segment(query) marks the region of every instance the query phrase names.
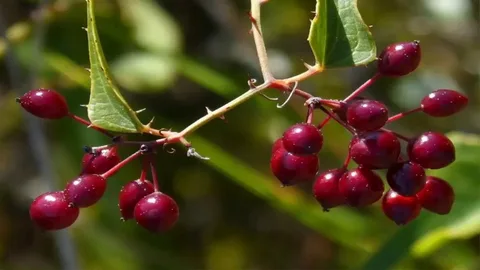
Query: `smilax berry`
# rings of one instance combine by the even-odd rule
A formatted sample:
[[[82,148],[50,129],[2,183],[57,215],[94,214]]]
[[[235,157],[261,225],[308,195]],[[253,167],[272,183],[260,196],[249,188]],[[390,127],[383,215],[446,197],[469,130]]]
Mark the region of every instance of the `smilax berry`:
[[[300,123],[292,126],[284,132],[283,137],[283,147],[289,152],[298,155],[308,155],[315,154],[319,152],[323,144],[323,136],[320,130],[313,125],[304,123]]]
[[[431,116],[436,117],[444,117],[452,115],[462,110],[467,106],[468,102],[468,98],[464,95],[456,91],[451,90],[447,89],[439,89],[429,94],[422,99],[421,104],[421,108],[423,112]]]
[[[388,119],[388,110],[386,106],[380,102],[372,100],[359,100],[354,102],[349,105],[346,113],[347,123],[357,130],[362,131],[373,131],[379,129],[384,126]]]
[[[66,228],[70,226],[75,222],[79,215],[79,208],[73,206],[66,200],[63,191],[57,191],[55,192],[48,192],[37,197],[32,203],[30,207],[30,218],[37,226],[44,230],[58,230]]]
[[[343,168],[339,168],[326,171],[317,176],[316,180],[313,186],[313,194],[317,201],[321,204],[324,211],[328,211],[331,208],[339,206],[345,204],[345,197],[340,193],[339,188],[339,180],[347,171]]]
[[[426,178],[424,170],[422,166],[416,163],[412,162],[402,162],[393,165],[388,169],[387,174],[387,181],[390,186],[392,190],[403,196],[413,196],[416,194],[424,187]]]
[[[429,211],[433,212],[437,214],[444,215],[448,214],[451,210],[455,199],[454,191],[450,184],[444,180],[438,177],[428,176],[424,188],[416,195],[423,208]]]
[[[379,73],[385,76],[390,76],[394,77],[403,76],[408,74],[415,70],[418,66],[420,62],[421,58],[421,49],[419,41],[414,41],[412,42],[403,42],[392,44],[386,47],[381,53],[378,58],[377,68]]]
[[[301,182],[312,181],[317,173],[319,166],[318,157],[315,155],[306,155],[302,156],[293,154],[289,152],[283,148],[280,148],[273,154],[270,163],[271,170],[278,180],[285,186],[294,185]]]
[[[24,109],[30,113],[38,117],[48,119],[59,119],[64,117],[68,115],[69,111],[68,105],[64,97],[56,91],[48,89],[35,89],[37,90],[32,90],[26,93],[21,97],[17,98],[17,100]]]
[[[137,179],[126,184],[122,187],[119,196],[119,204],[118,204],[121,214],[122,218],[125,220],[132,219],[134,216],[134,209],[137,203],[144,197],[154,192],[154,186],[150,181]]]
[[[410,159],[425,168],[433,169],[437,169],[445,167],[453,162],[456,158],[454,145],[447,137],[440,133],[434,132],[425,132],[416,138],[410,141],[407,151]]]
[[[100,150],[97,154],[88,153],[84,154],[82,159],[83,173],[86,174],[102,174],[106,172],[118,164],[121,160],[116,147],[111,147]]]
[[[389,167],[397,161],[400,153],[401,147],[399,140],[392,132],[379,130],[379,131],[370,132],[355,136],[351,141],[349,151],[352,158],[356,163],[362,166],[373,169],[385,169]]]
[[[80,208],[84,207],[88,207],[94,204],[101,199],[106,190],[107,181],[103,176],[97,175],[92,174],[90,175],[82,175],[71,181],[67,184],[64,191],[66,199],[73,205]]]
[[[179,216],[179,210],[176,202],[172,198],[165,194],[160,192],[154,192],[142,198],[136,205],[134,209],[134,215],[135,219],[139,225],[152,232],[164,232],[172,228],[177,221]]]
[[[409,197],[404,197],[392,190],[389,190],[384,196],[382,202],[382,209],[384,213],[387,217],[393,221],[398,225],[405,225],[414,219],[418,216],[421,210],[421,206],[418,200],[415,196]]]
[[[357,207],[361,207],[369,205],[374,203],[380,199],[384,191],[384,185],[382,180],[377,174],[372,171],[368,169],[360,167],[349,171],[343,175],[339,182],[339,190],[341,194],[345,197],[347,203],[352,206]]]

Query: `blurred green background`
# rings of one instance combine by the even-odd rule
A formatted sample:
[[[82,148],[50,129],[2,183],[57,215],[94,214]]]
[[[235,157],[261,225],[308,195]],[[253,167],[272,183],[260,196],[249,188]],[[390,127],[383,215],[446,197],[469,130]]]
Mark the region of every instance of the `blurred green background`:
[[[480,153],[479,120],[480,6],[477,0],[359,1],[359,8],[366,23],[370,25],[379,50],[390,43],[417,39],[421,41],[423,52],[422,64],[415,73],[399,79],[382,78],[368,91],[367,96],[386,102],[393,114],[416,107],[423,96],[438,88],[452,88],[470,96],[470,108],[453,117],[430,119],[420,113],[392,124],[391,128],[410,137],[428,129],[448,133],[457,146],[457,161],[448,168],[427,172],[447,179],[456,189],[457,199],[450,216],[438,216],[423,211],[418,220],[404,227],[397,227],[382,214],[379,204],[363,209],[339,208],[325,214],[311,196],[311,183],[283,189],[269,171],[270,146],[289,125],[304,120],[303,100],[295,98],[283,109],[277,109],[275,103],[260,97],[251,100],[226,115],[228,123],[216,119],[189,138],[198,152],[212,159],[206,162],[188,158],[180,147],[175,154],[160,153],[156,161],[163,191],[176,199],[181,209],[181,219],[172,231],[160,235],[150,234],[133,222],[121,222],[117,205],[118,192],[123,184],[139,177],[140,164],[132,163],[111,179],[106,195],[96,206],[83,210],[79,219],[70,230],[54,234],[40,231],[29,221],[28,208],[33,198],[51,188],[53,180],[56,190],[79,173],[83,145],[93,146],[109,143],[106,138],[69,120],[39,122],[23,114],[13,99],[29,88],[48,87],[56,89],[66,96],[73,112],[85,117],[89,93],[88,60],[85,0],[44,1],[43,9],[38,9],[38,1],[0,0],[0,25],[7,38],[0,41],[0,120],[0,269],[86,269],[90,270],[185,269],[231,270],[238,269],[431,269],[480,270]],[[135,109],[148,108],[140,116],[145,123],[155,115],[155,126],[179,130],[205,114],[205,106],[215,109],[246,90],[249,77],[260,78],[248,17],[249,0],[96,0],[98,26],[105,53],[116,81],[127,99]],[[274,74],[280,79],[304,71],[302,61],[313,64],[313,57],[306,39],[315,1],[271,0],[263,9],[263,27]],[[365,67],[326,71],[301,84],[302,89],[325,98],[343,98],[375,73],[375,63]],[[320,155],[322,171],[340,166],[348,146],[349,134],[334,122],[325,127],[325,145]],[[135,149],[127,147],[121,152],[124,157]],[[272,90],[267,93],[271,96],[278,95]],[[8,54],[8,42],[12,51]]]

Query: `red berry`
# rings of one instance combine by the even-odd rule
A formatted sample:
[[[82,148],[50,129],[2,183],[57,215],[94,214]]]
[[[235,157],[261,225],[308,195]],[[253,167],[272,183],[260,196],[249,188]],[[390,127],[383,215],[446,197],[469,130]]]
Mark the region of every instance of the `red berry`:
[[[38,117],[48,119],[59,119],[64,117],[68,115],[69,109],[66,101],[64,97],[56,91],[48,89],[35,89],[37,90],[32,90],[26,93],[21,97],[16,99],[24,109],[30,113]]]
[[[418,200],[415,196],[409,197],[402,196],[394,191],[390,189],[384,196],[382,202],[382,209],[384,213],[387,217],[393,221],[398,225],[405,225],[416,218],[420,214],[421,206]]]
[[[454,190],[449,183],[442,179],[437,177],[428,176],[426,182],[425,187],[416,195],[423,208],[435,213],[442,215],[446,215],[451,211],[455,198]]]
[[[410,160],[419,164],[424,168],[437,169],[445,167],[454,162],[456,158],[454,145],[447,137],[440,133],[434,132],[425,132],[416,138],[410,141],[407,150]]]
[[[340,179],[339,184],[339,188],[340,192],[345,198],[347,203],[352,206],[356,207],[360,207],[367,206],[374,203],[380,199],[384,191],[384,185],[382,180],[377,174],[372,171],[368,169],[360,167],[349,171]]]
[[[403,196],[413,196],[419,192],[424,186],[426,180],[425,171],[422,166],[416,163],[412,162],[402,162],[393,165],[388,169],[387,174],[387,181],[391,188],[393,190]]]
[[[116,147],[112,147],[103,149],[97,154],[86,153],[83,157],[82,161],[83,171],[84,174],[102,174],[106,172],[118,164],[121,160]]]
[[[270,163],[271,170],[277,178],[284,186],[288,186],[296,184],[300,182],[312,181],[317,173],[319,166],[318,157],[315,155],[310,155],[300,156],[289,152],[282,148],[280,148],[273,154]]]
[[[283,135],[283,146],[287,151],[297,155],[308,155],[315,154],[319,152],[323,144],[323,136],[320,130],[313,125],[305,123],[301,123],[292,126],[285,131]]]
[[[71,181],[67,184],[65,190],[64,189],[66,199],[72,204],[77,207],[83,208],[84,207],[88,207],[94,204],[101,199],[106,190],[107,182],[105,178],[99,175],[91,174],[82,175]]]
[[[343,168],[339,168],[326,171],[317,176],[316,180],[313,186],[313,194],[316,199],[322,206],[325,212],[331,208],[339,206],[345,204],[345,197],[340,193],[339,188],[339,180],[347,171]]]
[[[30,207],[30,218],[35,224],[44,230],[58,230],[66,228],[70,226],[75,222],[79,215],[79,208],[70,205],[70,203],[66,200],[62,191],[58,191],[54,192],[48,192],[37,197],[32,203]]]
[[[373,100],[361,100],[353,102],[349,105],[347,111],[346,115],[347,119],[347,123],[357,130],[362,131],[372,131],[377,130],[384,126],[388,119],[388,110],[386,106],[380,102]]]
[[[365,97],[357,96],[346,102],[340,102],[340,107],[338,108],[332,109],[334,113],[338,116],[339,119],[345,122],[347,122],[346,111],[347,113],[348,106],[352,104],[354,102],[359,100],[363,100],[367,99]]]
[[[144,182],[138,179],[125,184],[122,188],[119,194],[119,207],[121,215],[124,220],[132,219],[134,216],[134,209],[137,203],[144,197],[154,192],[154,187],[152,183],[146,180]]]
[[[359,165],[372,169],[385,169],[397,162],[401,150],[401,146],[399,140],[392,132],[379,130],[379,131],[370,132],[355,136],[351,141],[349,151],[352,159]]]
[[[443,89],[439,89],[429,94],[422,99],[421,104],[421,108],[423,112],[431,116],[436,117],[444,117],[452,115],[462,110],[467,106],[468,102],[468,97],[458,92],[453,90]]]
[[[280,139],[277,139],[274,143],[272,147],[272,152],[270,153],[274,154],[278,149],[285,147],[283,145],[283,138],[278,138]]]
[[[134,209],[134,217],[138,224],[148,230],[154,232],[163,232],[172,228],[177,221],[179,216],[179,210],[177,204],[172,198],[165,194],[160,192],[154,192],[142,198],[137,204]]]
[[[392,44],[388,46],[383,50],[378,58],[377,68],[379,73],[385,76],[390,76],[394,77],[403,76],[408,74],[414,71],[419,65],[421,58],[421,49],[419,41],[415,41],[411,42],[404,42]]]

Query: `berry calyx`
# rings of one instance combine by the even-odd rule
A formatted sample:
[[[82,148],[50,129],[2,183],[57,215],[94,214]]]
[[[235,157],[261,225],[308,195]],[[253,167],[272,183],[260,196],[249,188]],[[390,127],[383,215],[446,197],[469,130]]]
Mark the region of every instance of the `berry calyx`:
[[[349,105],[346,113],[347,123],[357,130],[362,131],[372,131],[377,130],[384,126],[388,119],[388,110],[386,106],[380,102],[373,100],[360,100],[353,102]]]
[[[421,49],[419,41],[415,41],[411,42],[405,42],[395,43],[388,46],[382,51],[378,58],[377,68],[379,73],[385,76],[397,77],[406,75],[414,71],[419,65],[421,58]]]
[[[351,158],[359,165],[372,169],[384,169],[388,168],[393,164],[397,162],[401,149],[400,143],[397,137],[392,132],[379,130],[366,133],[353,137],[350,144],[349,151]]]
[[[318,175],[314,183],[313,188],[313,194],[316,199],[321,205],[325,212],[332,208],[345,204],[346,201],[344,196],[340,193],[339,188],[339,180],[346,172],[345,168],[335,169],[329,170]]]
[[[454,190],[448,182],[438,177],[428,176],[424,187],[416,196],[421,204],[423,208],[434,213],[442,215],[446,215],[451,211],[455,198]]]
[[[64,191],[66,199],[69,202],[73,205],[80,208],[88,207],[94,204],[100,200],[106,190],[107,182],[105,178],[100,175],[90,174],[86,175],[82,175],[71,181],[67,184]]]
[[[382,209],[384,213],[387,217],[393,221],[398,225],[405,225],[416,218],[420,213],[421,209],[421,205],[418,200],[415,196],[409,197],[403,196],[392,190],[389,190],[384,196],[382,202]]]
[[[64,117],[69,114],[69,109],[67,103],[65,99],[62,95],[55,91],[50,89],[37,89],[27,92],[22,96],[16,99],[24,109],[30,113],[38,117],[46,119],[59,119]]]
[[[456,91],[447,89],[439,89],[429,94],[422,99],[421,104],[421,108],[423,112],[431,116],[436,117],[444,117],[452,115],[464,109],[468,104],[468,97]]]
[[[123,220],[128,220],[134,218],[134,209],[138,202],[144,197],[154,192],[154,186],[150,181],[137,179],[126,184],[121,188],[119,195],[119,204],[118,204],[120,211]]]
[[[422,166],[417,163],[411,162],[402,162],[393,165],[388,169],[387,174],[387,181],[390,186],[392,190],[403,196],[413,196],[416,194],[424,187],[426,179],[425,171]]]
[[[106,148],[99,151],[99,153],[91,154],[93,153],[88,153],[84,154],[82,160],[83,174],[102,174],[106,172],[112,168],[119,163],[121,159],[118,153],[117,147],[109,147],[111,148]]]
[[[75,222],[79,215],[79,208],[73,206],[66,200],[63,191],[57,191],[55,192],[47,192],[37,197],[32,203],[29,211],[31,220],[39,227],[44,230],[58,230],[66,228],[70,226]]]
[[[172,228],[177,221],[179,216],[179,211],[177,203],[172,198],[165,194],[157,191],[142,198],[137,204],[134,209],[134,216],[136,221],[139,225],[152,232],[164,232]]]
[[[298,155],[309,155],[318,153],[321,149],[323,144],[323,136],[322,132],[313,125],[305,123],[301,123],[292,126],[285,131],[283,135],[283,147],[289,152]]]
[[[384,185],[382,179],[377,174],[372,171],[368,169],[360,167],[349,171],[343,175],[339,182],[339,190],[341,194],[345,197],[346,201],[350,206],[359,207],[367,206],[373,204],[381,198],[384,191]]]
[[[454,145],[445,135],[435,132],[425,132],[409,142],[407,150],[410,160],[419,164],[424,168],[437,169],[445,167],[454,162],[456,158]]]
[[[306,155],[302,156],[293,154],[289,152],[283,148],[280,148],[273,154],[270,163],[271,170],[276,177],[282,184],[284,186],[290,186],[302,182],[310,181],[314,180],[314,178],[319,168],[319,163],[317,155]]]

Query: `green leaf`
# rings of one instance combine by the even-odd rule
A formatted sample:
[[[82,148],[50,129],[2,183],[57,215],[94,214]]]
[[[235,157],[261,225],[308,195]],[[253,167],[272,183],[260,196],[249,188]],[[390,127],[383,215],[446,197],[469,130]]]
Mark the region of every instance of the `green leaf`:
[[[100,41],[96,27],[94,12],[94,0],[87,0],[87,20],[88,44],[89,48],[91,89],[90,98],[88,106],[88,116],[93,125],[115,132],[130,133],[142,133],[146,128],[139,120],[135,112],[128,104],[117,88],[112,80],[106,60],[104,56]]]
[[[368,64],[376,59],[376,45],[367,25],[363,21],[361,16],[357,8],[357,0],[317,0],[315,13],[316,15],[312,21],[308,39],[318,65],[322,68],[334,68],[355,66]]]
[[[455,190],[455,202],[451,212],[447,215],[441,216],[423,210],[419,219],[400,229],[375,253],[362,269],[390,269],[409,253],[418,257],[427,256],[453,239],[467,239],[480,233],[480,200],[478,184],[478,175],[480,175],[480,166],[478,166],[478,158],[480,154],[480,137],[476,135],[469,135],[455,132],[448,135],[455,145],[456,151],[456,161],[446,168],[430,171],[429,175],[437,176],[449,182]]]

